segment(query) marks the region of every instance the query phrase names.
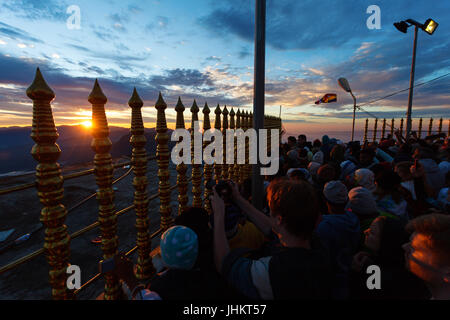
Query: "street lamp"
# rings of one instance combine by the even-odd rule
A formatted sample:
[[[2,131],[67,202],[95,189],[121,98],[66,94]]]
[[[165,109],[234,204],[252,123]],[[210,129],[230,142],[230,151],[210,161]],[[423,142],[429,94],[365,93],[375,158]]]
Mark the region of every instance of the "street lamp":
[[[339,84],[343,90],[351,94],[352,97],[354,102],[353,115],[352,134],[351,141],[355,140],[354,139],[354,133],[355,121],[356,103],[356,99],[354,95],[351,90],[350,86],[346,78],[339,78],[338,81]]]
[[[417,43],[418,29],[421,29],[430,35],[432,35],[435,31],[438,26],[438,23],[430,18],[423,24],[411,19],[394,23],[394,27],[401,32],[406,33],[408,28],[413,25],[415,26],[414,38],[413,53],[411,70],[410,77],[410,82],[408,102],[407,116],[406,131],[406,138],[408,139],[410,135],[411,127],[411,121],[412,103],[413,97],[414,77],[415,69],[416,53]]]

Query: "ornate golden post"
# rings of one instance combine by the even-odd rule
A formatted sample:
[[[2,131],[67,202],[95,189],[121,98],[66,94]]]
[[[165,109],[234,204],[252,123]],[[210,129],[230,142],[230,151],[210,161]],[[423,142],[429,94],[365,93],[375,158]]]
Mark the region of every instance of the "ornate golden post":
[[[403,133],[403,128],[404,120],[405,119],[401,118],[400,123],[400,134],[402,137]]]
[[[250,156],[248,151],[248,165],[246,166],[247,174],[247,179],[252,177],[252,164],[250,164],[249,160]],[[253,128],[253,113],[251,112],[248,113],[247,127],[248,129]],[[249,150],[249,142],[247,145],[247,146]]]
[[[60,167],[57,160],[62,152],[56,142],[59,135],[55,126],[50,103],[55,97],[54,93],[44,80],[38,67],[33,82],[26,91],[27,96],[33,101],[33,116],[31,137],[35,143],[31,151],[32,156],[38,163],[36,167],[36,185],[40,202],[43,206],[40,216],[40,220],[45,226],[44,248],[47,261],[50,267],[49,274],[49,280],[52,290],[52,299],[68,299],[68,294],[66,285],[67,275],[66,270],[69,265],[70,247],[70,237],[67,231],[67,227],[64,223],[67,215],[67,210],[61,202],[63,195],[63,180]]]
[[[378,118],[375,118],[374,128],[373,137],[373,142],[376,142],[377,134],[377,126]]]
[[[215,123],[214,127],[215,129],[220,131],[221,127],[221,117],[220,119],[221,111],[219,105],[220,104],[218,104],[215,110],[215,115],[216,115],[215,119]],[[215,163],[214,164],[214,178],[216,182],[216,183],[220,180],[222,179],[222,168],[221,164]]]
[[[249,140],[248,142],[246,138],[245,141],[245,164],[242,165],[241,170],[241,178],[243,183],[248,177],[248,172],[247,168],[249,163]],[[248,129],[249,127],[248,118],[249,120],[249,115],[247,111],[244,111],[242,115],[242,126],[245,133]]]
[[[234,136],[233,141],[233,160],[234,158],[233,164],[229,165],[228,168],[228,178],[237,182],[237,180],[235,180],[235,167],[237,154],[235,153],[237,152],[236,145],[236,139]],[[236,127],[235,124],[235,113],[233,109],[234,108],[231,108],[230,115],[230,129],[232,129],[234,131]]]
[[[207,187],[208,182],[213,179],[212,178],[212,165],[204,163],[204,168],[204,204],[205,210],[207,210],[209,214],[211,211],[210,205],[208,199],[209,201],[210,192]],[[203,112],[204,116],[203,127],[204,132],[207,130],[211,129],[210,119],[209,114],[210,114],[210,110],[206,102],[205,101],[205,105],[202,112]],[[203,144],[203,151],[209,143],[208,141],[204,141]]]
[[[238,183],[242,183],[241,169],[241,165],[237,163],[237,140],[235,146],[236,161],[234,167],[234,173],[235,181]],[[236,129],[242,128],[241,127],[241,113],[239,109],[238,110],[236,114]]]
[[[367,140],[368,126],[368,124],[369,120],[367,119],[366,119],[364,133],[363,142],[364,144]]]
[[[418,137],[419,139],[421,138],[422,130],[423,120],[421,117],[419,121],[418,133]]]
[[[428,132],[428,136],[432,134],[433,120],[433,118],[430,118]]]
[[[173,224],[173,220],[171,216],[170,196],[169,171],[168,169],[170,156],[168,146],[169,137],[167,133],[167,126],[165,114],[165,110],[167,106],[160,92],[155,107],[157,110],[157,119],[156,128],[157,134],[155,138],[157,145],[157,150],[156,154],[158,167],[159,189],[158,187],[160,202],[160,213],[161,219],[160,228],[164,231],[171,227]]]
[[[381,140],[382,139],[386,138],[385,137],[386,123],[386,119],[383,119],[382,132]]]
[[[190,110],[192,114],[191,127],[191,148],[192,170],[192,188],[193,198],[192,207],[202,207],[202,197],[201,182],[202,178],[201,169],[201,164],[194,164],[194,123],[199,120],[198,118],[199,106],[198,108],[195,98],[193,104]]]
[[[392,118],[391,123],[391,128],[390,133],[392,139],[394,136],[394,128],[395,120],[396,119]]]
[[[438,134],[441,134],[442,132],[442,128],[443,120],[442,116],[439,121],[438,132]]]
[[[223,138],[223,156],[222,175],[222,179],[227,181],[228,177],[228,166],[226,163],[226,131],[228,128],[228,115],[229,113],[225,104],[223,111],[222,110],[223,120],[222,130]]]
[[[91,146],[95,153],[94,160],[94,169],[96,181],[98,186],[97,195],[97,199],[99,203],[99,220],[102,238],[102,242],[103,260],[112,259],[117,253],[118,244],[117,229],[117,217],[115,213],[114,198],[114,192],[112,188],[113,172],[112,158],[109,152],[111,148],[112,144],[109,138],[109,130],[105,110],[105,106],[107,99],[101,89],[97,80],[95,81],[94,87],[87,100],[92,104],[92,124],[93,122],[92,132],[93,138]],[[118,280],[115,275],[109,273],[105,275],[105,289],[104,300],[118,299],[120,295],[120,289]]]
[[[138,256],[136,273],[136,277],[140,280],[147,280],[154,274],[155,270],[149,255],[151,251],[151,241],[149,233],[149,225],[148,210],[149,202],[147,194],[147,187],[148,183],[147,174],[147,153],[145,147],[147,141],[145,134],[141,110],[143,102],[134,87],[133,93],[128,103],[132,110],[131,125],[131,135],[130,142],[132,146],[132,167],[134,172],[133,185],[135,189],[134,196],[134,204],[136,216],[136,220]]]
[[[178,197],[178,215],[182,214],[186,208],[188,202],[187,191],[187,186],[188,184],[186,176],[187,167],[185,163],[181,163],[176,166],[177,176],[177,182],[179,194]],[[185,129],[185,124],[183,112],[184,112],[185,108],[181,101],[181,98],[179,97],[175,110],[177,114],[176,117],[176,129]]]

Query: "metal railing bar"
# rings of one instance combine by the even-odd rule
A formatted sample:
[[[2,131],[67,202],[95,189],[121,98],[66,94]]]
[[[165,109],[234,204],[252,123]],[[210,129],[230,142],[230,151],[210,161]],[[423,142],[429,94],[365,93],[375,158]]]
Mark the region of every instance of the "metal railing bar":
[[[15,186],[3,189],[0,190],[0,195],[3,195],[13,193],[19,191],[21,191],[32,188],[36,186],[36,182],[30,182],[32,183],[28,183]],[[63,180],[65,181],[84,176],[89,175],[94,173],[94,169],[89,169],[83,171],[70,174],[63,176]],[[113,168],[116,169],[124,166],[131,165],[132,165],[132,160],[120,163],[113,165]],[[156,160],[156,156],[150,156],[149,158],[148,156],[148,161]]]
[[[74,295],[76,295],[81,291],[97,280],[102,276],[100,275],[102,274],[98,273],[95,275],[86,282],[78,289],[73,292]],[[152,234],[150,236],[151,239],[153,239],[159,235],[162,231],[162,229],[160,228]],[[135,246],[127,252],[125,254],[127,257],[134,253],[137,249],[139,247]]]
[[[4,266],[0,268],[0,275],[10,270],[15,268],[24,263],[44,253],[44,249],[41,248]],[[75,232],[70,235],[71,239],[74,239],[87,232],[94,229],[101,225],[98,221],[86,227]],[[134,204],[121,210],[116,212],[116,216],[120,216],[128,212],[134,208]],[[156,199],[159,195],[159,192],[149,197],[149,201]],[[177,184],[170,187],[171,192],[179,185]],[[189,183],[192,179],[192,176],[188,180]]]

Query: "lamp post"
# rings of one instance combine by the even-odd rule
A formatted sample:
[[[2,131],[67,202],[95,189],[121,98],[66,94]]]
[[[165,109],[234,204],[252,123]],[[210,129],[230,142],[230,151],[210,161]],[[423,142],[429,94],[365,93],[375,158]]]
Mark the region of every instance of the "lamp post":
[[[418,29],[421,29],[430,35],[432,35],[435,31],[438,26],[438,23],[431,19],[429,19],[423,24],[420,23],[412,19],[407,20],[394,23],[394,25],[400,32],[407,33],[407,29],[411,26],[415,27],[414,33],[413,54],[412,59],[412,63],[410,75],[410,83],[408,101],[407,115],[406,130],[406,139],[408,139],[410,135],[411,129],[411,121],[412,105],[413,95],[414,81],[415,71],[416,53],[417,45]]]
[[[253,109],[253,127],[257,132],[259,136],[259,130],[264,128],[264,121],[265,75],[265,44],[266,0],[255,0],[255,46],[254,69],[254,86]],[[256,208],[261,210],[263,207],[263,196],[264,192],[263,177],[260,172],[261,165],[258,163],[252,166],[252,203]],[[257,149],[259,153],[259,137],[258,137],[258,141]]]
[[[352,92],[352,91],[348,82],[346,78],[339,78],[338,81],[339,84],[343,90],[351,94],[354,104],[353,111],[353,115],[352,132],[351,141],[355,140],[354,139],[354,131],[355,123],[356,105],[356,98]]]

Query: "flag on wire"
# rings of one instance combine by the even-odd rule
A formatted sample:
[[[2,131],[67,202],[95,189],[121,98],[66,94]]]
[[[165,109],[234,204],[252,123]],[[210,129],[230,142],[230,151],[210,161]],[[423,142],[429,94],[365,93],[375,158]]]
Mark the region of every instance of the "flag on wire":
[[[337,100],[337,94],[331,93],[327,94],[325,94],[321,99],[316,101],[315,104],[326,103],[336,102]]]

